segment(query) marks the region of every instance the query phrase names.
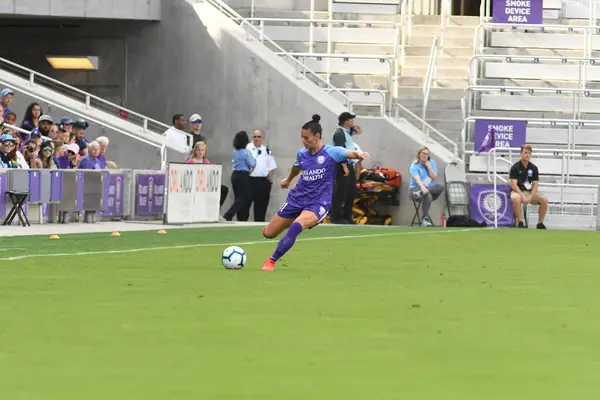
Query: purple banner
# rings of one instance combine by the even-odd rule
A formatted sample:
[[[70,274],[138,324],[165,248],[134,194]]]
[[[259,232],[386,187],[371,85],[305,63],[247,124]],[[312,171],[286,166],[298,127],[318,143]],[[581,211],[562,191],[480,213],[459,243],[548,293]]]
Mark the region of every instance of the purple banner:
[[[6,197],[7,179],[7,175],[7,173],[0,174],[0,218],[4,219],[5,218],[7,213],[6,206]]]
[[[493,2],[493,23],[522,24],[543,24],[543,0],[497,0]]]
[[[52,171],[50,180],[51,179],[50,183],[51,187],[50,197],[50,201],[53,202],[61,201],[63,198],[63,173],[60,171]]]
[[[124,207],[123,195],[124,191],[124,174],[110,174],[105,171],[103,179],[103,187],[102,208],[101,215],[109,217],[122,216]]]
[[[511,190],[509,185],[497,185],[495,194],[493,184],[470,184],[470,199],[471,217],[479,223],[485,221],[488,226],[494,225],[495,215],[497,212],[498,226],[507,227],[512,227],[513,217],[513,213],[512,204],[510,198],[510,194]]]
[[[480,151],[482,145],[488,135],[495,134],[495,148],[519,148],[526,143],[526,135],[527,121],[488,120],[476,120],[475,123],[474,148],[475,151]]]
[[[84,194],[84,172],[78,171],[76,176],[77,188],[76,209],[79,213],[83,212]]]
[[[41,201],[41,185],[42,181],[41,177],[42,175],[40,171],[29,171],[29,188],[30,196],[28,202],[35,203]]]
[[[164,208],[165,178],[165,174],[142,174],[137,175],[136,188],[136,215],[159,215],[163,213]]]

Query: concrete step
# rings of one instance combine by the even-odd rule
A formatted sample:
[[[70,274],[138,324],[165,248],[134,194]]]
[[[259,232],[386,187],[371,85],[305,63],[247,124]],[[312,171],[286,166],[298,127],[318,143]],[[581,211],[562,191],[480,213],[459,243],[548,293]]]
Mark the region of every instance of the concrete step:
[[[517,88],[521,87],[544,88],[555,88],[559,89],[578,88],[579,86],[576,81],[556,81],[534,80],[512,79],[483,78],[477,80],[477,84],[481,86],[505,86],[509,92],[511,87]],[[593,89],[600,89],[600,82],[589,82],[586,88]]]
[[[444,46],[444,57],[451,57],[468,58],[472,57],[474,53],[472,45],[468,46],[461,47],[451,46]],[[422,46],[410,45],[406,47],[405,52],[405,56],[422,56],[429,57],[431,50],[431,40],[429,43]]]
[[[402,16],[399,14],[394,15],[384,14],[374,14],[352,13],[333,13],[332,19],[341,20],[346,20],[369,21],[381,21],[401,23],[402,21]]]
[[[460,89],[450,88],[430,88],[429,99],[454,100],[462,98],[464,94],[464,90]],[[423,88],[418,86],[412,87],[407,86],[403,86],[398,94],[398,98],[403,99],[414,99],[423,97]]]
[[[387,78],[383,76],[379,76],[363,75],[331,74],[330,78],[333,85],[340,88],[350,87],[366,89],[376,89],[376,85],[378,85],[385,90],[388,87]],[[325,74],[321,76],[325,79]]]
[[[450,131],[454,136],[459,135],[459,137],[464,124],[463,120],[439,119],[434,118],[428,110],[426,117],[426,122],[436,129],[445,134]]]
[[[524,48],[503,48],[487,47],[483,49],[483,54],[496,55],[507,55],[538,56],[570,57],[583,57],[583,52],[581,49],[577,50],[559,49],[546,49]],[[600,57],[600,51],[592,51],[592,57]]]
[[[466,70],[468,67],[470,58],[466,57],[455,57],[445,55],[438,58],[437,63],[438,68],[456,68],[463,65]],[[406,56],[405,61],[404,68],[427,68],[430,58],[429,56]]]
[[[427,119],[436,119],[443,120],[441,119],[454,120],[461,120],[462,122],[463,117],[461,109],[433,109],[428,107],[426,115]],[[422,108],[410,108],[414,113],[420,116],[422,115]],[[403,105],[402,101],[399,102]]]
[[[465,66],[458,66],[458,68],[449,68],[437,67],[437,78],[439,79],[443,78],[460,79],[467,79],[468,75],[468,71]],[[406,67],[402,69],[402,76],[406,76],[425,77],[427,73],[427,67],[414,68],[412,67]]]
[[[394,46],[390,45],[362,44],[336,43],[331,47],[335,53],[356,54],[381,54],[394,55]],[[315,48],[314,52],[320,52],[327,53],[327,46],[324,42],[322,45]]]
[[[472,42],[475,34],[476,27],[468,26],[447,26],[444,30],[444,39],[457,37],[464,38],[469,38]],[[422,36],[433,37],[434,35],[438,35],[438,39],[441,35],[441,29],[440,25],[413,25],[412,36]]]
[[[437,88],[461,88],[463,89],[467,87],[467,78],[459,78],[455,79],[449,78],[437,78]],[[408,86],[423,86],[424,81],[424,77],[420,78],[419,77],[401,76],[398,81],[399,87]]]
[[[431,110],[441,109],[446,110],[456,110],[460,111],[461,107],[460,100],[434,99],[428,99],[428,113],[430,109]],[[401,104],[410,109],[421,109],[423,104],[423,100],[419,99],[403,98],[399,95],[399,99],[401,99]]]
[[[480,17],[476,16],[450,16],[450,26],[466,26],[475,27],[480,24]],[[441,17],[438,15],[413,15],[413,24],[415,25],[419,24],[436,25],[441,25]]]
[[[472,36],[470,37],[446,37],[444,41],[444,47],[470,47],[472,48],[474,40]],[[433,32],[427,35],[420,35],[418,36],[414,35],[409,38],[409,46],[426,46],[430,48],[432,43],[433,38],[435,34]]]
[[[470,112],[469,116],[490,117],[513,118],[527,119],[530,118],[559,119],[572,118],[572,114],[566,113],[547,111],[542,112],[522,111],[509,111],[479,110],[475,109]],[[586,118],[589,119],[600,119],[600,114],[591,114],[597,118]]]

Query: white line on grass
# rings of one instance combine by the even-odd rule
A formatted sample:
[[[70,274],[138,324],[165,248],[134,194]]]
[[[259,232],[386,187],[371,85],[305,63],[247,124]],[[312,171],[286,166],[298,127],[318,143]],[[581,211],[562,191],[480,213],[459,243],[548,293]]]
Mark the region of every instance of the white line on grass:
[[[35,254],[28,254],[10,257],[0,258],[0,261],[13,261],[31,258],[52,257],[58,257],[96,255],[114,254],[133,253],[149,251],[156,251],[193,248],[230,246],[233,243],[203,243],[201,244],[179,245],[144,248],[140,248],[116,250],[93,251],[87,252],[63,253]],[[407,235],[424,235],[469,232],[483,230],[486,228],[468,228],[455,230],[449,229],[430,231],[409,231],[374,234],[357,235],[335,236],[308,238],[301,238],[296,240],[297,242],[310,241],[319,241],[366,238]],[[246,245],[269,244],[274,245],[276,240],[265,240],[258,241],[244,242],[234,244],[240,246]]]

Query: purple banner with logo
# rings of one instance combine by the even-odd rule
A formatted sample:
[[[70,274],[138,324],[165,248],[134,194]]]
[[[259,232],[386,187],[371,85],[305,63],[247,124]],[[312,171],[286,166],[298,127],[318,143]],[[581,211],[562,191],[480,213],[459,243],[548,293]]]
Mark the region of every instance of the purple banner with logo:
[[[158,215],[162,214],[164,209],[165,187],[165,174],[142,174],[137,175],[136,188],[136,215]]]
[[[101,215],[109,217],[122,216],[124,207],[123,195],[124,191],[124,174],[111,174],[104,172],[103,187],[102,208]]]
[[[495,148],[519,148],[526,143],[526,137],[527,121],[490,120],[476,120],[475,123],[474,148],[475,151],[482,151],[481,148],[487,136],[493,133],[495,136]]]
[[[40,171],[29,171],[29,190],[30,194],[28,202],[35,203],[41,201],[41,191],[42,175]]]
[[[495,0],[493,3],[493,23],[522,24],[543,24],[543,0]]]
[[[493,226],[496,212],[497,212],[498,226],[507,227],[512,227],[513,217],[513,213],[512,204],[510,198],[510,194],[511,190],[509,185],[497,185],[495,194],[493,184],[470,184],[470,198],[471,218],[479,222],[485,222],[489,226]]]
[[[7,213],[6,206],[6,197],[7,179],[7,175],[7,173],[0,174],[0,218],[4,219],[5,218]]]

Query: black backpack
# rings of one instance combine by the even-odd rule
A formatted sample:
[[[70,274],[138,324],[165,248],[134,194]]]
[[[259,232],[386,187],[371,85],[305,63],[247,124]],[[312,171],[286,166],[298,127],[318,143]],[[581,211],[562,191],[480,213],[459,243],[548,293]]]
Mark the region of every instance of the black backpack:
[[[486,227],[487,225],[485,221],[483,221],[480,223],[473,219],[467,216],[459,215],[450,216],[447,220],[446,225],[448,227]]]

